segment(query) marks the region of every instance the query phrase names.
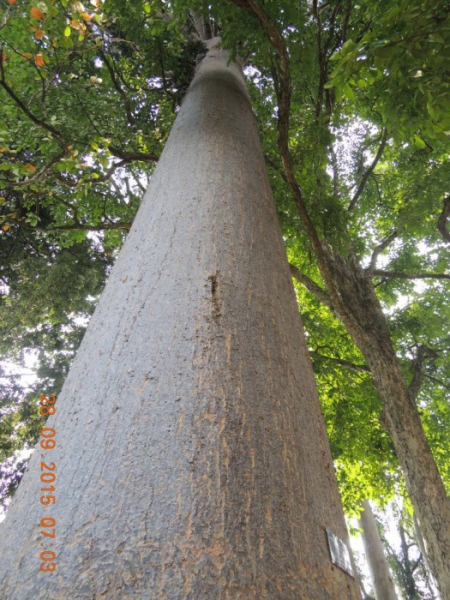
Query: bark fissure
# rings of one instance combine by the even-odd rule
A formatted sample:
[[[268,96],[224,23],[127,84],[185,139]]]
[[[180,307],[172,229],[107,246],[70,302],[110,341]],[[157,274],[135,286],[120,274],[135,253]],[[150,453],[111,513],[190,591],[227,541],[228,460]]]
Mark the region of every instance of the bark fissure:
[[[211,285],[211,299],[212,307],[211,309],[213,321],[217,324],[221,323],[220,322],[221,312],[221,303],[219,285],[219,279],[220,271],[216,271],[215,275],[209,275],[208,279]]]

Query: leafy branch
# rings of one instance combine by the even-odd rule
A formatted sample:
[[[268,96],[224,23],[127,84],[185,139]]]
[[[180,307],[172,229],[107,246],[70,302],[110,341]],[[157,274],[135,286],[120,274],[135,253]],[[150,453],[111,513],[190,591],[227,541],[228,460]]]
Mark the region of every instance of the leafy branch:
[[[311,351],[310,354],[313,358],[315,357],[336,363],[349,369],[355,372],[364,372],[371,373],[370,369],[367,365],[357,364],[351,362],[337,357],[333,357],[325,355],[323,355],[316,351]]]
[[[424,273],[411,274],[398,272],[381,270],[376,269],[370,272],[375,276],[379,276],[391,278],[412,279],[450,279],[450,274]]]
[[[69,142],[65,138],[62,133],[58,131],[55,127],[35,115],[7,83],[4,64],[0,59],[0,85],[23,113],[36,125],[48,131],[57,141],[63,149],[63,152],[50,161],[48,165],[41,170],[40,175],[48,171],[48,169],[64,156],[68,149]],[[127,152],[115,146],[110,146],[109,150],[112,155],[127,162],[137,161],[150,162],[157,162],[158,158],[155,154],[138,152]],[[0,56],[2,53],[3,46],[0,46]]]
[[[68,148],[64,148],[61,152],[53,157],[48,164],[43,167],[36,173],[31,177],[29,177],[21,181],[17,182],[8,181],[8,185],[13,188],[16,188],[34,184],[43,180],[52,167],[66,156]]]
[[[371,258],[369,267],[365,270],[369,275],[373,274],[376,267],[376,263],[379,255],[383,251],[397,238],[399,232],[395,231],[394,232],[374,248]]]
[[[8,84],[6,80],[4,65],[2,60],[0,60],[0,85],[21,110],[33,123],[51,133],[61,146],[66,150],[67,143],[62,134],[51,125],[40,119],[33,113],[29,109]],[[2,54],[3,46],[0,46],[0,55]]]
[[[387,142],[387,131],[388,130],[384,129],[381,139],[380,145],[376,154],[372,162],[369,166],[365,172],[351,201],[347,209],[349,211],[353,210],[365,188],[366,185],[369,178],[373,172],[380,159],[382,155]]]
[[[127,222],[116,222],[114,223],[103,223],[99,225],[89,225],[81,223],[76,223],[67,225],[57,226],[53,226],[44,229],[47,231],[68,231],[72,230],[89,231],[94,231],[115,230],[122,229],[129,230],[131,227],[131,223]]]
[[[275,163],[270,157],[266,155],[264,158],[267,165],[271,167],[285,182],[286,183],[288,183],[285,173],[281,170],[280,166]]]
[[[159,159],[157,155],[149,153],[145,153],[133,151],[131,152],[127,152],[115,146],[109,146],[108,149],[113,156],[120,158],[128,162],[137,161],[148,162],[152,163],[158,161]]]
[[[111,80],[115,89],[117,90],[123,101],[125,108],[128,121],[131,125],[135,125],[136,122],[132,113],[131,106],[129,99],[119,82],[116,76],[114,69],[111,65],[105,53],[100,48],[99,53],[110,75]]]
[[[323,304],[327,306],[330,310],[335,311],[330,297],[327,292],[298,269],[298,268],[291,264],[289,264],[291,274],[298,282],[302,284]]]

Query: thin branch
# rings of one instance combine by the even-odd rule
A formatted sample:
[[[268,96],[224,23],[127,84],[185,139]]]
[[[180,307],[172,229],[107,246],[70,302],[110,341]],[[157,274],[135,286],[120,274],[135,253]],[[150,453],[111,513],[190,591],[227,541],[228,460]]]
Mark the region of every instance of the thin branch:
[[[327,23],[328,35],[324,37],[324,30],[321,17],[321,11],[317,0],[313,0],[313,13],[317,23],[317,29],[316,33],[319,68],[319,80],[316,104],[315,113],[317,118],[321,116],[324,94],[325,99],[327,122],[329,119],[333,110],[335,94],[332,90],[325,89],[325,85],[328,77],[328,61],[331,54],[329,50],[334,34],[336,19],[337,14],[341,6],[341,1],[339,0],[334,7],[332,14]]]
[[[438,220],[437,227],[443,238],[448,242],[450,242],[450,233],[447,227],[447,221],[450,214],[450,196],[447,196],[444,200],[444,206],[441,214]]]
[[[77,92],[75,92],[75,95],[82,109],[90,123],[93,129],[97,133],[99,137],[103,137],[102,133],[97,127],[94,121],[91,117],[82,101]]]
[[[346,41],[347,37],[348,29],[350,20],[350,16],[352,7],[352,0],[347,0],[347,2],[344,17],[344,22],[342,30],[341,42],[342,44]]]
[[[43,176],[50,170],[52,166],[60,161],[67,154],[65,147],[60,153],[52,158],[48,164],[41,169],[33,176],[19,182],[8,182],[8,185],[15,188],[33,184],[42,180]]]
[[[387,130],[385,129],[382,135],[381,142],[376,155],[372,162],[369,166],[365,172],[357,189],[347,209],[349,212],[354,208],[366,186],[368,180],[370,176],[373,172],[375,168],[381,157],[387,142]]]
[[[336,22],[336,18],[338,13],[341,8],[341,1],[339,0],[335,5],[332,12],[331,16],[329,19],[329,29],[328,34],[325,45],[324,51],[326,56],[330,55],[329,51],[335,34]],[[321,10],[319,13],[320,14]]]
[[[84,179],[82,178],[72,181],[65,178],[59,173],[56,174],[56,178],[64,185],[71,188],[75,188],[82,184],[92,183],[95,184],[104,183],[110,180],[112,175],[117,169],[122,167],[127,164],[134,162],[135,158],[126,158],[111,165],[105,174],[96,178],[92,177]],[[22,186],[25,183],[21,182]]]
[[[316,351],[311,351],[310,354],[312,357],[316,356],[316,357],[334,362],[351,370],[355,372],[364,372],[371,373],[370,368],[366,365],[361,365],[352,363],[349,361],[335,357],[323,355]]]
[[[450,274],[424,273],[414,274],[410,274],[376,269],[372,271],[372,275],[377,276],[392,278],[409,279],[436,279],[440,280],[443,279],[447,280],[450,279]]]
[[[340,197],[339,196],[339,173],[337,157],[335,150],[333,146],[331,146],[331,150],[330,151],[332,160],[331,161],[332,168],[333,174],[333,193],[336,198]]]
[[[265,162],[287,183],[289,183],[285,174],[280,168],[269,156],[265,155],[264,158],[265,158]]]
[[[31,376],[35,377],[37,375],[34,373],[17,373],[13,374],[5,375],[0,376],[0,379],[13,379],[18,377]]]
[[[131,125],[135,125],[136,122],[132,113],[129,99],[117,79],[113,68],[109,62],[105,54],[100,48],[99,53],[107,68],[110,75],[111,80],[115,88],[121,96],[124,103],[128,121]]]
[[[289,264],[290,271],[292,276],[300,283],[304,285],[320,302],[325,305],[333,311],[334,309],[331,299],[327,292],[299,270],[298,268],[291,264]]]
[[[414,404],[425,379],[425,360],[428,358],[433,360],[438,357],[437,353],[433,350],[424,345],[419,345],[415,359],[412,364],[412,378],[408,388],[408,395]]]
[[[51,125],[40,119],[34,115],[6,82],[5,75],[4,65],[2,60],[0,60],[0,84],[5,90],[8,95],[13,99],[16,104],[32,122],[51,133],[62,147],[65,148],[67,144],[62,135]],[[1,47],[0,52],[1,54]]]
[[[327,77],[327,65],[326,50],[324,50],[322,21],[318,9],[318,0],[313,0],[313,11],[317,24],[316,34],[318,54],[319,64],[319,79],[317,99],[315,113],[319,118],[322,108],[324,88]]]
[[[450,385],[447,383],[446,383],[440,379],[428,374],[425,374],[425,378],[430,380],[446,389],[450,391]]]
[[[416,562],[412,565],[411,571],[412,575],[420,565],[421,567],[423,563],[423,557],[421,552],[419,555],[419,557]]]
[[[366,270],[369,274],[374,272],[375,268],[376,268],[376,264],[378,257],[382,251],[386,249],[394,240],[398,236],[398,232],[394,231],[392,234],[385,239],[378,245],[374,249],[371,258],[369,267]]]
[[[112,165],[104,175],[96,179],[92,178],[86,179],[88,180],[83,180],[83,183],[90,183],[88,182],[97,183],[102,183],[108,181],[116,170],[129,163],[133,161],[130,159],[124,159],[117,162]]]
[[[114,157],[120,158],[128,162],[135,161],[149,162],[154,163],[158,162],[159,158],[154,154],[150,154],[138,152],[128,152],[124,151],[117,147],[110,145],[108,149]]]
[[[378,181],[377,174],[372,173],[371,178],[375,185],[378,197],[378,200],[381,205],[382,199],[382,197]]]
[[[41,82],[41,94],[40,105],[47,118],[47,114],[45,106],[45,101],[48,89],[50,88],[52,81],[48,81],[43,76],[40,68],[36,65],[34,61],[30,61],[30,64],[35,71]],[[23,58],[22,53],[15,48],[9,41],[4,41],[9,49],[16,54],[19,58]],[[32,106],[34,102],[34,97],[40,92],[36,91],[31,98],[28,99],[28,106]]]
[[[134,180],[137,185],[142,192],[143,193],[147,192],[146,191],[148,186],[147,184],[147,187],[144,187],[137,176]]]
[[[77,223],[69,225],[56,226],[44,228],[36,228],[45,231],[67,231],[71,230],[90,231],[95,231],[112,230],[123,229],[130,230],[132,223],[122,222],[117,222],[115,223],[105,223],[98,225],[88,225],[80,223]]]

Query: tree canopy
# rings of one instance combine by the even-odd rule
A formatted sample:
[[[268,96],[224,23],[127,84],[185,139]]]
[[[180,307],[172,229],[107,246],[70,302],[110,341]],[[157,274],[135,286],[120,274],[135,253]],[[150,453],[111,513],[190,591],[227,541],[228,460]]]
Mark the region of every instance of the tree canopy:
[[[64,0],[2,0],[0,18],[0,216],[2,360],[21,364],[31,352],[38,356],[37,382],[25,390],[4,368],[0,455],[6,484],[3,495],[16,486],[12,454],[36,439],[41,422],[38,407],[40,393],[58,393],[114,259],[126,235],[204,47],[203,38],[216,34],[242,64],[247,78],[310,349],[345,508],[349,515],[357,513],[362,499],[371,498],[382,504],[397,494],[406,494],[395,449],[387,432],[382,404],[363,351],[357,346],[341,313],[344,295],[331,271],[329,255],[364,274],[378,297],[397,358],[448,491],[450,484],[450,360],[450,310],[445,300],[449,290],[450,229],[447,220],[450,213],[450,89],[447,64],[450,58],[450,18],[447,2],[342,0],[289,2],[281,0],[165,1],[90,0],[83,3]]]

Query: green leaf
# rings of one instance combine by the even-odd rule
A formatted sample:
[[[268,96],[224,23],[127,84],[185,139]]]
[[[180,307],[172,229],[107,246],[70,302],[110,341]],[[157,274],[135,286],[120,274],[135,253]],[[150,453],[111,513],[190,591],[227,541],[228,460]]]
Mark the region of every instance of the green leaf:
[[[446,43],[444,37],[438,33],[433,33],[429,35],[429,39],[432,43],[433,42],[441,44],[445,44]]]
[[[350,85],[346,84],[343,89],[344,96],[346,96],[350,101],[354,102],[355,100],[355,94],[353,90]]]
[[[424,140],[417,135],[414,135],[412,139],[412,144],[413,142],[414,146],[420,149],[422,149],[426,148],[426,144]]]

